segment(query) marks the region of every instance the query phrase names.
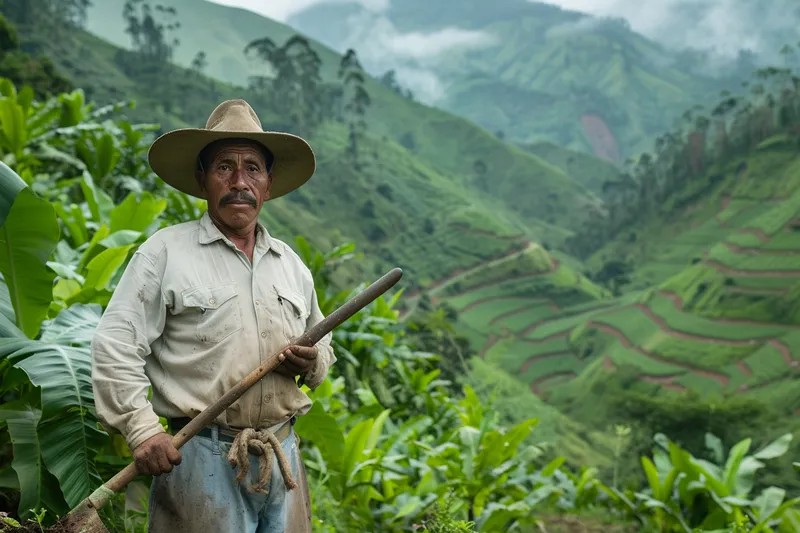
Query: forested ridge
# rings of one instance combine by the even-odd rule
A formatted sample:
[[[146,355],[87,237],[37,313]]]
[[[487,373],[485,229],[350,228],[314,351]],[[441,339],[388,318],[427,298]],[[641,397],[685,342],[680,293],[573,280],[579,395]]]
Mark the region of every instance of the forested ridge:
[[[126,1],[122,14],[134,47],[121,51],[80,32],[89,2],[82,0],[3,0],[0,107],[0,466],[0,529],[47,527],[132,459],[124,441],[99,427],[93,407],[88,345],[95,327],[131,254],[153,231],[201,216],[205,204],[175,191],[153,176],[144,156],[154,136],[172,127],[201,124],[218,100],[244,96],[258,109],[265,124],[309,136],[318,153],[322,183],[268,206],[262,220],[300,254],[313,273],[322,310],[329,313],[391,266],[410,266],[396,292],[381,298],[334,331],[338,361],[326,383],[310,394],[315,407],[296,423],[311,481],[315,531],[638,531],[669,532],[718,531],[791,532],[800,529],[794,431],[799,398],[756,395],[764,383],[785,394],[792,387],[796,314],[793,277],[782,285],[749,284],[766,270],[793,271],[790,265],[752,263],[763,256],[779,261],[793,247],[795,155],[798,144],[798,79],[790,68],[759,70],[746,98],[727,94],[708,119],[697,108],[686,114],[687,129],[671,133],[598,190],[590,162],[545,146],[515,147],[468,130],[489,151],[457,163],[433,158],[417,145],[447,146],[428,129],[391,137],[386,125],[411,96],[388,77],[382,93],[350,50],[326,76],[319,51],[302,35],[255,39],[241,52],[265,67],[240,88],[204,77],[206,56],[199,52],[191,72],[172,65],[180,12],[140,0]],[[130,511],[121,495],[102,514],[109,531],[141,531],[147,502]],[[692,246],[639,247],[653,232],[668,232],[676,217],[701,232]],[[528,207],[525,176],[534,168],[548,194]],[[420,122],[463,124],[419,105]],[[342,206],[351,206],[336,230],[321,231]],[[488,178],[499,174],[516,184],[503,193]],[[470,206],[473,187],[492,198]],[[130,504],[148,481],[141,477],[128,495]],[[50,33],[76,46],[55,50]],[[586,210],[588,221],[562,225]],[[383,124],[367,113],[379,106]]]

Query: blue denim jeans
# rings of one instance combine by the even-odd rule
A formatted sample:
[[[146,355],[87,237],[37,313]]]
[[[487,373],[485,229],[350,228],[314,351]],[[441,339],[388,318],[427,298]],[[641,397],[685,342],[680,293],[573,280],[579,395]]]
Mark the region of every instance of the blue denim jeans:
[[[291,491],[287,490],[275,456],[267,494],[250,493],[247,488],[258,480],[259,472],[258,457],[251,455],[249,471],[239,484],[234,481],[238,469],[233,468],[226,458],[232,444],[219,440],[217,430],[212,428],[212,439],[196,435],[181,448],[182,462],[169,473],[154,477],[150,491],[148,533],[199,533],[203,532],[238,533],[311,533],[310,499],[299,447],[299,440],[293,430],[281,443],[298,487]]]

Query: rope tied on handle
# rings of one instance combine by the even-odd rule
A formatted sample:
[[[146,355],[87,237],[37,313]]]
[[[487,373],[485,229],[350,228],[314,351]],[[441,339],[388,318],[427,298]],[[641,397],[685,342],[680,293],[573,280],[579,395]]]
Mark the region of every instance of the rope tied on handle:
[[[287,490],[294,490],[298,485],[293,479],[288,461],[280,443],[274,434],[267,430],[256,430],[252,428],[247,428],[240,431],[236,436],[229,452],[228,459],[234,469],[239,465],[240,469],[234,481],[239,482],[248,474],[250,463],[248,453],[259,457],[259,478],[257,484],[248,486],[248,490],[252,493],[269,494],[267,487],[271,478],[273,462],[273,454],[276,458]]]

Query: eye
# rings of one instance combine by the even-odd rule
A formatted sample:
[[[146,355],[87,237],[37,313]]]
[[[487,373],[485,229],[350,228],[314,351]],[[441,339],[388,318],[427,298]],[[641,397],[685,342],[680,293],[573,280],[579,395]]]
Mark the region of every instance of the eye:
[[[250,165],[249,167],[249,171],[253,173],[256,173],[260,171],[259,167],[258,167],[254,165]]]

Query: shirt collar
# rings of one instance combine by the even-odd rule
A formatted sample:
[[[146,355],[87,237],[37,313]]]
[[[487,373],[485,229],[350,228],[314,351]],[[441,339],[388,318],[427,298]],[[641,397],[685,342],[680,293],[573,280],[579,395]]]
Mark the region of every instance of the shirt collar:
[[[214,223],[207,210],[200,218],[200,230],[198,240],[200,244],[208,244],[218,240],[222,240],[230,245],[233,245],[229,239],[224,235]],[[274,243],[272,238],[264,225],[258,220],[256,228],[256,240],[255,249],[262,249],[265,253],[270,250],[281,256],[280,248]]]

